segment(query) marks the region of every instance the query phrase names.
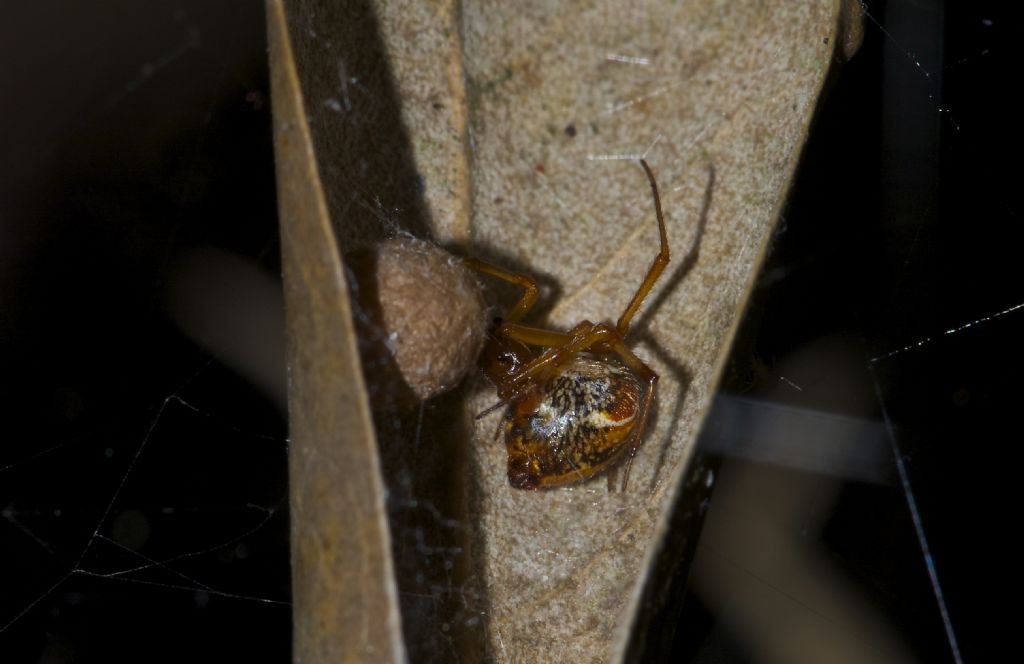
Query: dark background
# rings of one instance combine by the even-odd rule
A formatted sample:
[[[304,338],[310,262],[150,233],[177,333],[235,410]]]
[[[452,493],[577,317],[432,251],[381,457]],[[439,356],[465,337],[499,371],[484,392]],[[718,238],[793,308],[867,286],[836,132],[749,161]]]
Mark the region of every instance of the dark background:
[[[280,302],[263,4],[186,1],[152,5],[116,2],[19,5],[0,25],[0,146],[0,441],[0,661],[286,661],[290,652],[285,423],[280,395],[262,381],[239,377],[284,371],[278,355],[256,370],[221,350],[215,333],[193,323],[204,276],[223,276],[229,302]],[[885,426],[888,480],[879,484],[846,478],[816,540],[834,564],[923,661],[955,661],[951,632],[965,661],[990,660],[1002,652],[996,597],[1012,577],[1014,464],[1024,308],[984,320],[1024,302],[1017,258],[1024,239],[1017,213],[1021,131],[1013,98],[1021,73],[1019,10],[993,1],[969,3],[869,2],[864,46],[831,82],[730,364],[724,395],[870,419]],[[670,651],[696,661],[759,661],[741,631],[676,579],[681,607]],[[253,319],[240,306],[214,311],[218,328],[245,343],[279,318]],[[922,555],[923,532],[950,616],[947,629]],[[772,461],[738,462],[727,454],[721,462],[774,472]]]
[[[271,303],[279,268],[263,3],[145,2],[21,3],[0,26],[3,162],[0,255],[0,440],[0,662],[290,661],[286,425],[279,398],[210,356],[211,340],[190,326],[189,303],[201,302],[203,286],[224,293],[210,317],[224,325],[247,316],[248,291],[228,277],[201,284],[210,264],[249,265],[254,278],[269,275]],[[234,323],[237,345],[248,343],[262,331]],[[105,578],[94,576],[139,568],[145,569]],[[281,355],[267,359],[282,372]]]
[[[1023,61],[1015,45],[1023,35],[1020,10],[1005,3],[870,2],[861,51],[840,72],[822,103],[771,252],[734,348],[723,394],[880,421],[891,451],[884,483],[844,480],[819,536],[828,559],[888,622],[920,661],[993,661],[1009,650],[995,598],[1016,584],[1010,554],[1016,469],[1013,449],[1021,438],[1015,413],[1024,363],[1017,344],[1024,338],[1024,307],[1024,285],[1018,260],[1023,236],[1015,194],[1022,140],[1013,84]],[[701,596],[687,595],[675,642],[676,653],[697,661],[758,661],[735,624],[726,625]],[[949,614],[946,626],[923,550],[926,546]],[[768,475],[778,470],[769,462],[744,469]],[[829,619],[808,607],[808,620]],[[735,459],[723,459],[723,475]],[[708,521],[716,517],[713,497]]]

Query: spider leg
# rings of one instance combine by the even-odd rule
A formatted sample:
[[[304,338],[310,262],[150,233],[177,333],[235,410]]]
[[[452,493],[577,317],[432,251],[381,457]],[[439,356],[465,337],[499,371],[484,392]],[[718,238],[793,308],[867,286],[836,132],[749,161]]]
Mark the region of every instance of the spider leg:
[[[516,273],[473,258],[464,258],[463,263],[468,267],[477,271],[520,286],[524,288],[524,292],[520,299],[503,319],[509,323],[516,323],[523,318],[533,306],[539,294],[539,290],[534,280],[530,277],[520,273]]]
[[[621,338],[626,336],[631,320],[663,271],[670,261],[670,251],[662,209],[656,181],[652,171],[645,160],[641,159],[640,163],[646,174],[650,184],[654,200],[657,220],[659,228],[661,249],[651,265],[643,281],[617,322],[616,328]]]
[[[576,349],[582,339],[587,339],[594,326],[588,321],[583,321],[568,333],[535,328],[514,324],[503,324],[497,329],[497,334],[528,344],[547,347],[546,351],[526,364],[520,371],[509,378],[508,385],[513,388],[513,395],[517,394],[534,382],[544,382],[556,368],[580,351]]]
[[[507,403],[529,390],[531,386],[544,382],[579,351],[576,347],[589,333],[595,326],[588,321],[582,321],[569,333],[506,323],[499,325],[493,334],[502,339],[510,339],[525,344],[548,348],[542,354],[533,358],[515,373],[510,375],[497,386],[499,396],[503,403]]]
[[[571,343],[573,339],[573,333],[536,328],[512,323],[504,323],[496,331],[497,335],[518,341],[524,344],[552,348],[560,348]]]
[[[626,344],[620,339],[607,342],[611,349],[621,358],[623,362],[643,380],[647,382],[648,386],[639,410],[639,416],[631,435],[631,445],[628,450],[628,457],[625,463],[621,491],[625,492],[632,462],[643,441],[643,435],[650,412],[659,376],[651,368],[632,352]]]
[[[509,398],[519,394],[533,384],[547,380],[557,368],[565,364],[580,352],[605,342],[616,335],[615,329],[607,325],[594,325],[588,321],[581,321],[569,334],[515,325],[504,325],[498,329],[508,328],[508,337],[528,342],[532,338],[537,345],[548,346],[548,350],[530,361],[517,373],[509,378],[508,385],[513,390]]]
[[[499,419],[497,426],[496,426],[493,438],[493,442],[497,443],[499,440],[506,421],[504,417]]]

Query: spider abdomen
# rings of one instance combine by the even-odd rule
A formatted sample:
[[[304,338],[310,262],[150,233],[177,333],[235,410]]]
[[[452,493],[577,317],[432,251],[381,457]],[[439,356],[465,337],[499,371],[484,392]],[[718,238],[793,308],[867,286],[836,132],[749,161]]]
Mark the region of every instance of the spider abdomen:
[[[585,480],[607,468],[629,447],[644,394],[644,385],[629,369],[613,361],[582,354],[575,357],[556,375],[510,403],[503,426],[508,457],[508,478],[513,487],[523,489],[560,486]]]

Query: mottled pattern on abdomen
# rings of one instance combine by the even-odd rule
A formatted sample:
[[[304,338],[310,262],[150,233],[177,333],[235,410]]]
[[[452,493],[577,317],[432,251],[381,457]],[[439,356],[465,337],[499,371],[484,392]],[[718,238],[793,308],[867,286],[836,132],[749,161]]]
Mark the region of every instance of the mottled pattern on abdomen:
[[[518,489],[557,486],[574,483],[591,477],[604,469],[624,452],[638,414],[644,387],[632,372],[615,361],[600,361],[589,355],[578,355],[558,375],[511,403],[503,426],[508,455],[509,482]]]

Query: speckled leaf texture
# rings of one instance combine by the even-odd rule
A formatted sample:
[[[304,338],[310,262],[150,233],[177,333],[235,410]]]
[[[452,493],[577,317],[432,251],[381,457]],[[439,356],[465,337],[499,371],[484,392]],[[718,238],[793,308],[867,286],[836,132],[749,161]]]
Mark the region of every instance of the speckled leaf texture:
[[[696,440],[797,163],[826,74],[850,38],[840,0],[726,0],[553,2],[360,2],[357,22],[334,2],[283,2],[315,158],[339,256],[352,246],[372,243],[396,230],[380,223],[381,211],[360,211],[351,189],[366,197],[418,183],[401,208],[412,222],[387,222],[448,247],[536,275],[546,291],[541,318],[529,322],[564,330],[581,320],[616,320],[657,252],[657,230],[649,187],[635,159],[644,155],[658,178],[674,260],[643,305],[628,340],[638,355],[661,375],[656,414],[633,465],[627,491],[611,490],[603,477],[572,488],[533,492],[512,489],[507,482],[504,447],[493,439],[499,412],[475,422],[472,416],[494,403],[494,391],[483,380],[469,381],[458,398],[469,424],[464,510],[467,560],[456,567],[462,596],[472,598],[477,646],[457,646],[467,658],[503,662],[622,662],[653,562],[669,525],[668,514],[685,488]],[[363,38],[372,24],[372,50],[386,61],[386,71],[367,72],[347,44]],[[399,143],[413,165],[387,157]],[[354,166],[354,153],[379,155]],[[371,138],[351,138],[356,128]],[[366,105],[371,90],[378,105]],[[380,473],[370,466],[353,472]]]

